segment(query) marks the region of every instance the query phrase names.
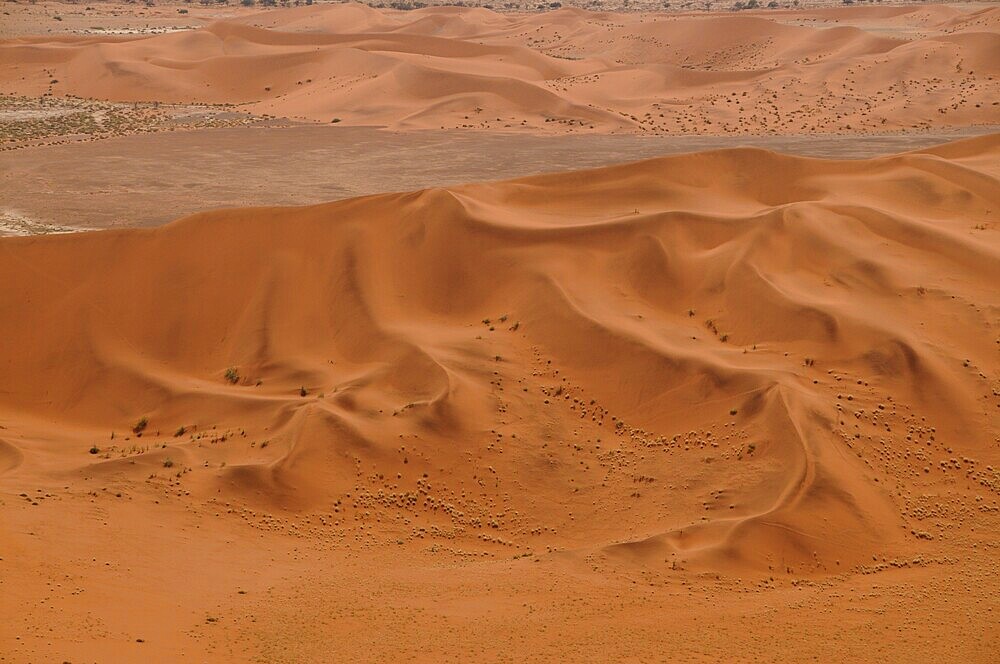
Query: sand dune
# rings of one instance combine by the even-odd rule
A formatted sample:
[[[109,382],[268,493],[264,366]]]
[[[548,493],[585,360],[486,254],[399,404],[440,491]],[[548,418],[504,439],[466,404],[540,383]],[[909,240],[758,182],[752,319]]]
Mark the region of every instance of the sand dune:
[[[0,42],[0,83],[7,92],[82,96],[118,101],[235,104],[253,112],[314,121],[407,128],[469,127],[550,131],[745,133],[866,132],[997,123],[1000,118],[1000,8],[987,8],[964,13],[952,7],[865,7],[797,12],[724,13],[701,15],[613,15],[570,9],[531,15],[498,14],[482,8],[431,8],[409,12],[382,11],[359,5],[325,5],[270,12],[243,19],[216,22],[197,30],[141,37],[65,36],[19,38]]]
[[[914,495],[945,482],[997,501],[997,321],[1000,256],[995,217],[1000,203],[1000,137],[992,135],[926,151],[867,161],[823,161],[747,148],[683,155],[596,170],[362,198],[309,207],[225,210],[198,214],[157,229],[0,240],[0,367],[0,480],[6,485],[88,485],[116,478],[154,493],[177,484],[195,500],[223,499],[254,508],[326,512],[342,530],[362,527],[378,514],[381,533],[450,532],[449,539],[480,551],[570,550],[694,569],[810,575],[844,574],[880,554],[912,555],[929,534],[906,509]]]
[[[995,662],[1000,561],[1000,133],[1000,7],[973,4],[610,13],[571,8],[525,14],[464,6],[404,12],[330,3],[261,12],[237,5],[40,4],[5,7],[4,36],[40,28],[47,36],[0,40],[0,149],[0,323],[0,662],[759,662],[764,661]]]

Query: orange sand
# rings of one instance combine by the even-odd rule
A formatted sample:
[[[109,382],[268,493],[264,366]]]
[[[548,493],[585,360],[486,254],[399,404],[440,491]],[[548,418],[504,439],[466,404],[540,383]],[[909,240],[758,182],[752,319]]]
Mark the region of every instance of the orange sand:
[[[436,7],[412,12],[382,11],[355,4],[304,7],[218,21],[198,29],[151,36],[55,36],[18,38],[0,42],[0,89],[24,95],[73,95],[119,101],[234,104],[247,111],[316,121],[401,128],[468,128],[541,131],[658,132],[717,134],[878,132],[1000,123],[1000,8],[987,6],[970,10],[931,5],[677,15],[591,13],[577,8],[533,14],[500,14],[481,8]]]
[[[309,207],[226,210],[195,215],[160,228],[0,240],[0,661],[133,661],[538,660],[733,661],[786,660],[991,661],[997,650],[997,530],[1000,525],[1000,290],[1000,135],[884,158],[853,162],[797,158],[749,148],[696,153],[589,171],[354,199]],[[220,26],[177,39],[216,40]]]

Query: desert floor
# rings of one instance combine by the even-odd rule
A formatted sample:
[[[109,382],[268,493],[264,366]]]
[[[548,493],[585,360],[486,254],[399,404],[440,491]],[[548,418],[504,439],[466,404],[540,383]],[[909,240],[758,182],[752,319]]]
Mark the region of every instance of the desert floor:
[[[669,154],[742,146],[757,146],[792,154],[842,159],[867,158],[922,148],[965,137],[992,133],[993,127],[881,136],[775,136],[755,137],[592,135],[559,136],[509,135],[451,130],[396,132],[360,127],[271,123],[263,125],[144,133],[114,138],[28,147],[0,152],[0,236],[114,227],[155,226],[201,210],[230,207],[313,204],[347,197],[507,178],[587,167],[595,167]]]
[[[435,7],[406,12],[345,3],[263,8],[189,3],[4,3],[0,36],[0,662],[768,661],[993,662],[1000,647],[1000,9],[994,4],[802,3],[752,11],[605,2],[532,12],[534,5]]]

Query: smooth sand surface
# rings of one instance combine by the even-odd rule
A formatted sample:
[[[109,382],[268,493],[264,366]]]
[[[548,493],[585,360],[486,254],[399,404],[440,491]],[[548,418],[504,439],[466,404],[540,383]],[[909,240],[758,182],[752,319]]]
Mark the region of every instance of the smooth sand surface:
[[[502,14],[482,8],[432,7],[415,11],[382,11],[358,4],[317,5],[220,20],[196,29],[149,35],[51,35],[0,40],[0,89],[21,95],[71,95],[117,101],[230,104],[243,111],[314,121],[417,129],[438,128],[515,129],[552,133],[591,132],[734,134],[866,133],[998,123],[1000,100],[1000,8],[990,5],[963,8],[935,5],[680,14],[617,14],[570,8],[534,14]]]
[[[993,661],[997,652],[1000,394],[1000,137],[993,135],[871,160],[819,160],[748,148],[673,156],[600,169],[351,199],[312,207],[235,209],[197,214],[159,228],[1,239],[0,251],[0,637],[6,661],[666,661]]]

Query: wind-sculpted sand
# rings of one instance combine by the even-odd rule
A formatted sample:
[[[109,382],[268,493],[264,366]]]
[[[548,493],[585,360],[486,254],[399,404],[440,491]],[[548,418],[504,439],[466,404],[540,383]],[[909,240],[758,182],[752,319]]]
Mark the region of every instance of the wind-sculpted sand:
[[[382,11],[355,4],[306,7],[217,21],[200,28],[153,35],[110,36],[106,35],[25,37],[0,41],[0,87],[9,93],[179,104],[233,104],[245,112],[316,121],[401,128],[464,128],[558,132],[612,132],[710,134],[880,133],[904,130],[997,124],[1000,112],[1000,9],[988,6],[967,11],[945,6],[865,7],[801,11],[722,12],[677,15],[595,13],[573,8],[534,14],[501,14],[482,8],[438,7],[409,12]]]
[[[309,207],[234,209],[197,214],[159,228],[0,239],[0,468],[3,595],[0,635],[15,661],[197,657],[208,661],[461,660],[653,659],[810,660],[834,642],[845,659],[988,661],[996,653],[997,533],[1000,516],[1000,294],[1000,138],[989,135],[918,152],[856,162],[809,159],[749,148],[688,154],[593,170],[352,199]]]

